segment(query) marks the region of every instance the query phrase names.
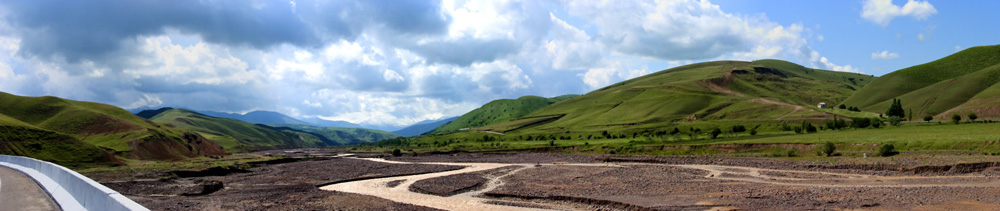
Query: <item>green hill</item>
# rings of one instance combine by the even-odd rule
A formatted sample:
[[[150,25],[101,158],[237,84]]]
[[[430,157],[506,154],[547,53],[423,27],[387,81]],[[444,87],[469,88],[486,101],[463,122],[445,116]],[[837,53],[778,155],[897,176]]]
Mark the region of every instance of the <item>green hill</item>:
[[[871,86],[865,87],[846,100],[844,104],[861,108],[866,111],[882,113],[888,108],[893,98],[899,98],[902,102],[905,111],[913,110],[914,116],[935,115],[940,119],[953,113],[964,115],[970,112],[977,112],[982,117],[1000,117],[1000,111],[996,111],[995,103],[1000,102],[1000,89],[997,85],[1000,80],[1000,45],[973,47],[934,61],[900,70],[884,75],[873,81]]]
[[[170,109],[159,112],[148,120],[187,130],[194,131],[224,147],[227,151],[236,152],[244,152],[258,150],[289,148],[316,147],[321,146],[338,145],[339,142],[327,139],[320,135],[307,132],[273,127],[261,124],[253,124],[234,119],[214,117],[183,109]]]
[[[310,133],[318,135],[337,143],[335,145],[347,145],[374,142],[399,137],[400,135],[384,131],[371,129],[357,128],[322,127],[318,127],[305,125],[271,125],[281,128],[288,128],[288,130],[296,130]]]
[[[732,124],[754,124],[809,121],[818,122],[830,119],[835,114],[851,116],[870,116],[871,114],[843,111],[835,109],[820,109],[815,106],[822,102],[835,105],[872,81],[875,77],[855,73],[837,72],[807,68],[793,63],[777,60],[761,60],[753,62],[733,61],[721,61],[693,64],[665,70],[611,85],[583,95],[545,106],[529,114],[506,119],[514,120],[473,129],[508,133],[545,134],[578,132],[591,133],[598,131],[629,131],[655,129],[685,125],[700,127],[714,127]]]
[[[0,124],[3,128],[0,133],[0,151],[6,154],[29,156],[64,164],[102,162],[110,162],[116,160],[110,153],[132,159],[159,160],[180,160],[201,156],[219,156],[227,154],[221,147],[196,134],[159,125],[136,116],[120,108],[105,104],[68,100],[49,96],[43,97],[23,97],[0,92]]]
[[[464,128],[475,128],[513,120],[524,116],[539,109],[553,104],[557,102],[575,97],[578,95],[564,95],[559,97],[548,98],[533,96],[526,96],[515,99],[507,99],[495,100],[488,103],[459,117],[458,118],[431,131],[430,133],[442,133],[459,131]]]

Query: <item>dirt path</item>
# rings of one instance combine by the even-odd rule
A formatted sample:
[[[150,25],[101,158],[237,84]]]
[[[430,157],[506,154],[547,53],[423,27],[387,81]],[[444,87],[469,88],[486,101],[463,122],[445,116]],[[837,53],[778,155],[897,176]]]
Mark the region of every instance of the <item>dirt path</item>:
[[[734,166],[710,165],[681,165],[638,163],[564,163],[542,164],[484,163],[422,162],[403,162],[372,158],[352,158],[371,161],[398,164],[428,164],[466,166],[458,170],[425,174],[355,181],[324,186],[319,189],[370,195],[398,202],[449,210],[540,210],[532,208],[498,205],[486,202],[499,200],[479,198],[478,196],[504,185],[502,178],[515,174],[523,170],[547,165],[618,167],[633,165],[649,165],[677,167],[707,171],[705,178],[724,180],[792,186],[819,187],[898,187],[902,188],[913,187],[1000,187],[1000,178],[977,175],[943,176],[882,176],[814,171],[784,170]],[[518,165],[521,167],[502,175],[489,178],[483,189],[445,197],[413,192],[408,189],[416,181],[432,178],[499,168]],[[559,209],[575,209],[564,205],[545,204],[539,207],[549,207]],[[387,182],[405,180],[401,184],[388,188]]]

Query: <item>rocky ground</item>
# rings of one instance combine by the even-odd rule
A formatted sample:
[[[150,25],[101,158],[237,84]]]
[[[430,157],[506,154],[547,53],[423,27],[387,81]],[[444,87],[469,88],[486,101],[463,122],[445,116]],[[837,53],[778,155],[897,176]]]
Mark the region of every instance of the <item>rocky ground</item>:
[[[485,194],[492,197],[526,199],[541,199],[607,206],[620,209],[641,210],[705,210],[710,209],[785,210],[822,210],[867,209],[896,210],[946,208],[961,204],[972,209],[1000,209],[1000,194],[1000,187],[947,187],[941,186],[919,187],[827,187],[804,185],[779,185],[764,183],[707,178],[708,171],[670,166],[626,165],[621,167],[546,166],[524,170],[504,179],[507,184]],[[973,183],[985,182],[985,179],[967,181]],[[999,178],[990,178],[994,183]]]
[[[224,176],[211,176],[187,178],[141,179],[126,181],[103,181],[99,178],[95,178],[100,182],[153,210],[432,210],[429,208],[394,202],[371,196],[320,190],[315,186],[332,182],[363,178],[370,178],[452,170],[461,167],[437,165],[390,164],[353,159],[336,158],[327,160],[307,161],[270,165],[248,169],[247,173],[235,173]],[[224,187],[215,191],[209,190],[220,185]]]
[[[483,187],[489,178],[499,176],[522,167],[518,166],[510,166],[496,169],[466,173],[452,175],[421,180],[417,181],[409,187],[410,191],[441,196],[450,196],[470,191],[478,190]]]
[[[521,165],[420,180],[409,186],[411,191],[447,196],[478,189],[490,178],[518,168],[516,173],[501,178],[502,185],[485,193],[492,203],[524,207],[629,210],[725,210],[729,209],[766,210],[788,209],[831,210],[857,209],[874,210],[946,210],[951,209],[1000,210],[1000,165],[993,157],[964,155],[925,157],[914,155],[883,158],[825,158],[793,159],[710,156],[637,156],[573,155],[553,153],[457,153],[386,158],[393,161],[420,162],[541,164],[548,165]],[[189,177],[164,176],[166,172],[134,172],[129,176],[95,173],[92,177],[153,210],[426,210],[430,208],[395,202],[372,196],[320,190],[316,186],[343,181],[445,171],[460,168],[455,166],[419,164],[396,164],[344,158],[325,159],[265,165],[228,172],[218,170],[186,173]],[[331,157],[336,153],[321,151],[274,151],[273,155],[308,158],[315,157]],[[363,154],[359,157],[380,157],[382,154]],[[401,181],[389,182],[388,186],[397,186]]]

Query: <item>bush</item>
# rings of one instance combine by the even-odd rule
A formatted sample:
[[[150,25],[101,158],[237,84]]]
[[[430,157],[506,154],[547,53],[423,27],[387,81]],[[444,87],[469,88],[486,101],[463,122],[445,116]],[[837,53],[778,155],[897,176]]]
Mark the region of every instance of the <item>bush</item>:
[[[887,118],[887,119],[890,124],[890,125],[895,126],[899,126],[901,124],[902,118],[897,116],[891,116]]]
[[[933,120],[933,116],[929,115],[927,115],[924,117],[923,118],[924,121],[929,123],[929,121]]]
[[[737,125],[732,127],[732,132],[737,133],[739,133],[747,131],[747,129],[742,125]]]
[[[797,134],[803,133],[801,132],[803,131],[801,127],[797,126],[793,128],[794,132]]]
[[[976,113],[970,113],[972,114],[968,114],[968,116],[967,116],[971,122],[975,122],[978,117]]]
[[[805,132],[810,133],[815,133],[817,132],[817,128],[811,124],[809,123],[805,123],[804,122],[803,127],[805,131]]]
[[[400,149],[394,149],[392,152],[392,156],[397,157],[403,156],[402,155],[402,153]]]
[[[835,145],[831,142],[825,142],[823,145],[819,146],[819,152],[826,156],[832,156],[834,153],[836,149]]]
[[[715,128],[711,133],[711,138],[714,139],[718,137],[722,132],[721,129],[717,128]]]
[[[958,124],[959,124],[961,120],[961,116],[957,114],[953,114],[952,118],[953,122],[953,123]]]
[[[879,156],[886,157],[894,155],[898,153],[899,152],[896,152],[893,145],[891,144],[882,144],[877,151],[876,155]]]
[[[867,118],[852,118],[851,125],[851,127],[861,129],[869,127],[871,124],[871,120]]]
[[[757,134],[757,130],[756,129],[758,128],[754,127],[756,128],[752,128],[749,133],[752,137],[753,136]]]
[[[837,107],[840,109],[846,109],[847,108],[846,105],[842,104]]]

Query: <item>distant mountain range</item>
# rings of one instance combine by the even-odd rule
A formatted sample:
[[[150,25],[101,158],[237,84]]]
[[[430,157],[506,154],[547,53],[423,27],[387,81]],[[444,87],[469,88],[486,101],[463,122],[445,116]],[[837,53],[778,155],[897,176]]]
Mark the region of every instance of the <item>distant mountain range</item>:
[[[415,136],[424,134],[429,132],[445,124],[449,123],[460,117],[451,117],[447,118],[438,120],[426,120],[419,122],[407,127],[393,132],[393,133],[398,134],[402,136]]]

